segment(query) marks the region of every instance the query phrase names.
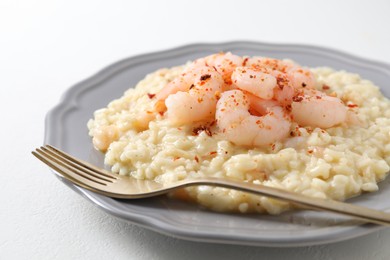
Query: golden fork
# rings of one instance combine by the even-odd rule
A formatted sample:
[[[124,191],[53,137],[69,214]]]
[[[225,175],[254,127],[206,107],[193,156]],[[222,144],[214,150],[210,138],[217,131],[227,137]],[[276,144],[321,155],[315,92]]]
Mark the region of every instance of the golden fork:
[[[385,212],[327,199],[323,199],[313,198],[296,193],[266,186],[243,182],[208,177],[199,179],[179,181],[170,185],[163,185],[154,181],[146,180],[138,180],[134,178],[126,176],[122,176],[99,168],[87,162],[78,159],[50,145],[45,145],[32,152],[36,157],[56,171],[66,179],[79,186],[106,196],[115,198],[132,199],[151,197],[167,193],[177,189],[197,185],[203,185],[224,187],[250,193],[257,195],[267,196],[296,204],[311,209],[327,211],[343,214],[368,222],[384,225],[390,225],[390,213]]]

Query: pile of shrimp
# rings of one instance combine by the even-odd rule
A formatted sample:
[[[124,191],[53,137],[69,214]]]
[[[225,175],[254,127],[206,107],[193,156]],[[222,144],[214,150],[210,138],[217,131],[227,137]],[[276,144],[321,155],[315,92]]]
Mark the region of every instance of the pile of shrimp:
[[[282,141],[289,136],[293,121],[303,127],[317,127],[325,129],[345,122],[347,117],[347,107],[338,97],[329,95],[316,89],[316,83],[314,75],[309,70],[290,61],[261,57],[241,57],[228,52],[215,54],[196,60],[187,66],[183,73],[170,82],[159,92],[149,96],[154,101],[154,114],[162,115],[176,126],[199,123],[204,125],[209,124],[215,125],[217,133],[233,143],[239,145],[256,147],[268,145],[278,141]],[[146,124],[155,117],[149,115],[146,120]]]

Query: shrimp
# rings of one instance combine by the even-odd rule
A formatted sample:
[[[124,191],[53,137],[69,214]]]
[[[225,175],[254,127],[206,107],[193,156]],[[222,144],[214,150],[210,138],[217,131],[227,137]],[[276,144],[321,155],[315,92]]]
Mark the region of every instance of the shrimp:
[[[288,135],[292,120],[303,126],[309,126],[327,128],[348,121],[347,109],[340,99],[329,96],[315,89],[316,83],[315,78],[311,71],[287,60],[280,60],[262,57],[240,57],[229,52],[215,54],[196,60],[187,66],[183,73],[170,82],[159,92],[148,97],[154,99],[153,110],[142,113],[135,119],[135,125],[142,130],[147,128],[150,122],[159,114],[163,116],[174,125],[202,122],[210,122],[216,119],[217,125],[228,139],[234,143],[242,145],[263,145],[282,140]]]
[[[254,68],[260,68],[264,71],[268,71],[268,73],[273,74],[270,72],[275,71],[280,72],[288,75],[290,81],[293,87],[297,89],[304,88],[311,88],[311,89],[315,88],[315,78],[313,74],[310,70],[303,68],[297,64],[291,61],[287,60],[281,60],[263,57],[255,57],[257,56],[251,58],[247,61],[246,66]]]
[[[274,95],[274,89],[277,85],[277,81],[275,77],[269,74],[259,71],[261,70],[242,67],[237,67],[233,72],[231,76],[233,84],[237,86],[238,89],[244,90],[257,96],[264,99],[272,99]]]
[[[272,70],[270,71],[276,70],[285,73],[290,70],[296,66],[296,64],[290,61],[286,60],[281,60],[264,57],[256,56],[253,57],[248,59],[246,63],[247,68],[248,67],[255,68],[261,68],[267,70]]]
[[[221,74],[226,84],[231,84],[231,76],[233,72],[234,69],[238,66],[242,66],[243,62],[243,58],[239,56],[235,55],[234,55],[230,52],[226,52],[228,53],[220,53],[211,55],[204,58],[204,61],[208,66],[213,67]]]
[[[278,87],[274,88],[273,99],[279,102],[281,105],[286,106],[291,104],[293,96],[295,95],[295,89],[292,84],[289,76],[285,73],[283,73],[279,71],[273,70],[275,71],[270,71],[270,74],[276,78],[277,84],[277,86]]]
[[[291,105],[291,113],[294,121],[296,121],[299,125],[304,126],[310,126],[324,128],[328,128],[344,122],[346,121],[347,117],[347,108],[339,98],[335,97],[328,96],[322,92],[314,90],[310,90],[312,91],[307,91],[300,95],[294,97],[293,101]]]
[[[265,73],[257,69],[241,67],[237,67],[234,71],[232,75],[233,84],[239,89],[244,90],[260,98],[268,100],[272,99],[280,103],[281,105],[286,106],[290,104],[295,93],[294,89],[290,82],[289,77],[284,73],[277,71],[266,71],[270,73]]]
[[[226,139],[238,145],[251,146],[261,146],[268,145],[274,142],[282,140],[287,137],[290,131],[291,123],[288,116],[284,112],[282,107],[278,106],[272,106],[267,109],[266,114],[259,116],[251,115],[248,110],[250,107],[250,101],[246,94],[240,90],[231,90],[223,93],[217,103],[216,110],[216,117],[217,125]]]
[[[266,114],[269,108],[277,106],[281,106],[280,105],[277,101],[273,100],[268,100],[262,99],[256,96],[249,93],[245,92],[245,94],[249,101],[250,105],[249,112],[253,115],[261,116],[262,115]]]
[[[168,96],[176,93],[180,91],[187,92],[194,86],[193,83],[198,80],[200,76],[208,73],[212,68],[206,66],[205,63],[200,60],[195,61],[186,68],[181,75],[177,77],[170,82],[162,89],[155,95],[154,112],[158,113],[163,114],[167,109],[165,102]],[[154,114],[145,116],[145,122],[141,123],[144,125],[147,125],[151,119],[152,121],[156,115]]]
[[[182,74],[174,79],[170,82],[162,89],[155,95],[157,101],[164,100],[170,95],[180,91],[184,91],[184,92],[188,91],[193,83],[198,79],[199,79],[199,75],[207,74],[211,68],[207,67],[204,63],[196,62],[190,65],[184,70]]]
[[[198,75],[198,80],[193,82],[187,92],[180,91],[167,97],[165,101],[165,105],[167,109],[166,113],[169,121],[174,124],[181,124],[192,123],[207,120],[212,120],[215,114],[215,107],[224,83],[222,76],[212,68],[208,67],[204,67],[201,71],[206,74]]]
[[[315,89],[315,78],[313,74],[310,70],[306,69],[296,66],[288,71],[288,74],[293,87],[296,89],[300,89],[304,88],[309,89]]]

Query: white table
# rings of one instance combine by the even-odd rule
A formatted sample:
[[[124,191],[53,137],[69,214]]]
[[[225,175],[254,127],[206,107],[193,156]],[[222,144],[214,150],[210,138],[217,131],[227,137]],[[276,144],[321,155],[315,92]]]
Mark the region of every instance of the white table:
[[[279,43],[305,43],[333,48],[363,57],[390,63],[390,1],[385,1],[244,1],[196,1],[185,3],[181,1],[135,1],[55,1],[51,0],[31,1],[2,0],[0,4],[0,31],[1,145],[2,169],[0,175],[0,259],[209,259],[213,258],[230,259],[290,259],[385,259],[390,255],[390,229],[336,244],[297,248],[262,248],[190,242],[169,237],[126,223],[103,212],[64,185],[51,175],[48,168],[31,156],[30,151],[43,143],[45,113],[58,102],[61,95],[68,87],[91,75],[107,65],[123,58],[142,53],[170,48],[188,43],[201,42],[217,42],[233,40],[251,40]]]

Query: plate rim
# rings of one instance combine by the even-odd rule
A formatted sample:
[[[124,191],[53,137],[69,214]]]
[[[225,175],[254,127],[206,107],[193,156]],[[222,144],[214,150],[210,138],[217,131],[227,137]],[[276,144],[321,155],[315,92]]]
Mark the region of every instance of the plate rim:
[[[82,93],[91,89],[100,82],[114,76],[121,71],[148,61],[156,61],[164,58],[186,54],[203,50],[211,51],[226,50],[234,48],[256,49],[260,51],[279,50],[286,50],[298,52],[310,53],[338,59],[348,63],[353,63],[354,66],[358,65],[367,69],[384,72],[390,77],[390,65],[383,62],[371,60],[333,49],[319,46],[301,44],[269,43],[250,41],[230,41],[228,42],[202,43],[196,43],[184,45],[168,49],[145,53],[126,58],[113,63],[100,70],[91,76],[67,89],[62,95],[59,102],[47,113],[45,120],[45,125],[44,144],[48,143],[53,144],[53,132],[57,133],[57,136],[62,137],[61,127],[55,126],[55,121],[69,111],[78,107],[77,97]],[[367,224],[356,226],[337,228],[338,232],[312,237],[308,236],[305,240],[293,240],[289,239],[273,241],[267,241],[263,239],[246,239],[234,237],[227,237],[226,234],[216,234],[209,232],[200,232],[196,233],[176,227],[165,222],[159,219],[145,218],[145,216],[131,212],[131,214],[109,204],[102,198],[107,198],[79,187],[65,180],[53,171],[60,180],[73,190],[101,209],[116,217],[123,219],[142,227],[167,235],[182,239],[203,242],[256,246],[277,247],[293,247],[315,245],[337,242],[365,235],[384,228],[373,224]],[[62,139],[56,142],[60,143],[59,148],[63,143]],[[335,234],[343,234],[335,238]]]

